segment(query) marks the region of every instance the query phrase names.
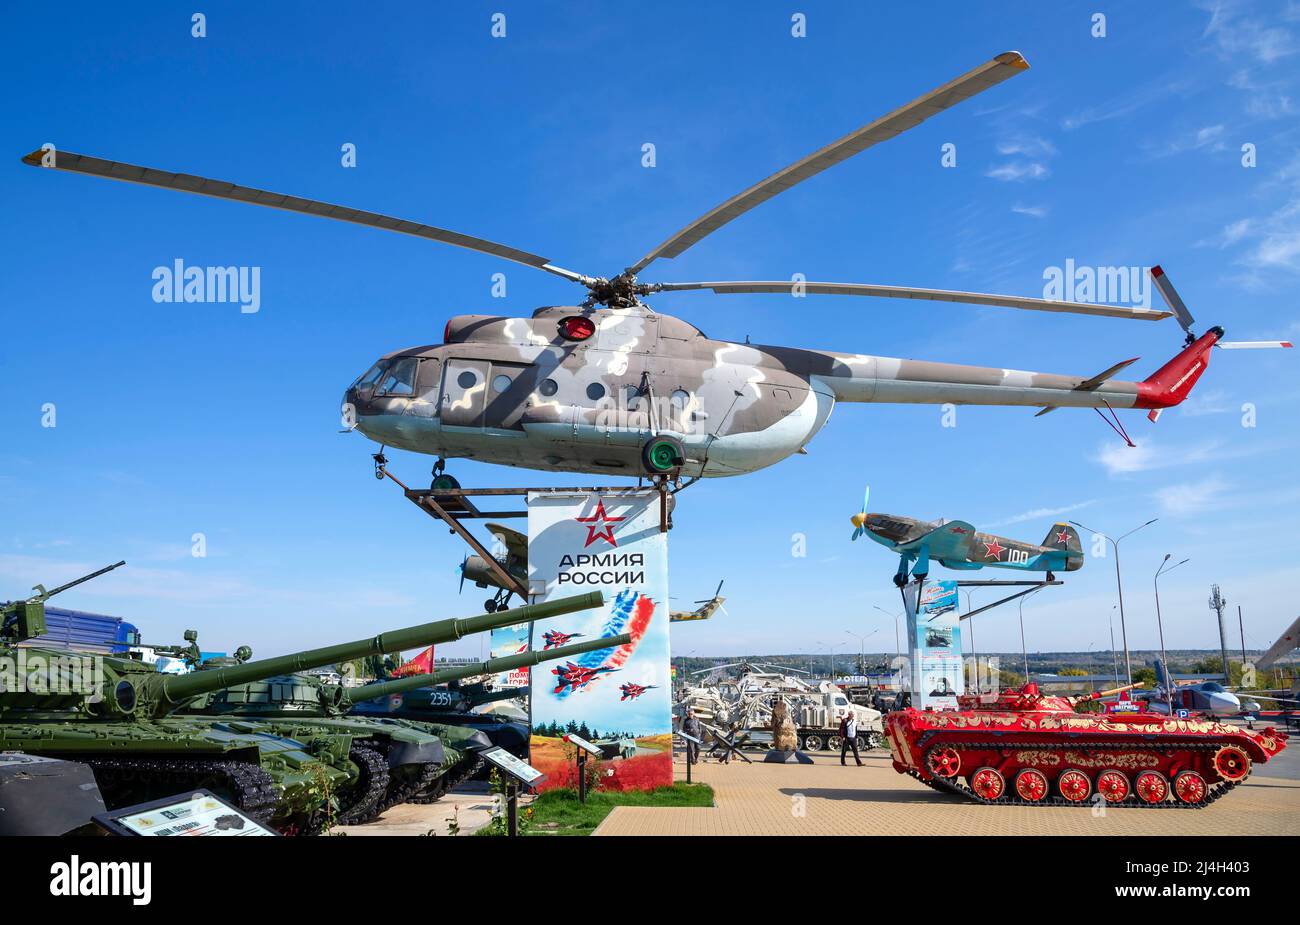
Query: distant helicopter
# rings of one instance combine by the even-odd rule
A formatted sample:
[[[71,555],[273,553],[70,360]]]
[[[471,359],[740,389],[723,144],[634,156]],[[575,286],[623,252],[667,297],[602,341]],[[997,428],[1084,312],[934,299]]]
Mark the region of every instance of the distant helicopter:
[[[393,351],[375,363],[345,391],[343,423],[380,444],[436,456],[432,488],[457,488],[459,483],[444,471],[449,457],[541,470],[629,475],[663,481],[748,474],[801,452],[827,421],[836,402],[942,403],[1058,407],[1149,409],[1153,421],[1161,409],[1181,403],[1204,371],[1212,347],[1291,346],[1285,342],[1224,343],[1219,326],[1195,336],[1191,316],[1162,272],[1153,271],[1157,286],[1188,335],[1185,349],[1144,381],[1131,383],[1110,378],[1137,359],[1125,360],[1094,376],[1083,377],[713,340],[684,320],[653,311],[641,298],[670,291],[839,295],[931,300],[1156,321],[1171,313],[1134,307],[883,285],[803,281],[640,282],[638,275],[655,260],[674,258],[719,228],[794,185],[1028,69],[1022,54],[1006,52],[773,174],[704,214],[613,277],[591,276],[555,265],[544,257],[503,244],[416,222],[204,178],[105,160],[46,147],[22,158],[28,164],[227,199],[381,228],[478,251],[553,274],[588,290],[582,304],[538,308],[529,318],[463,314],[447,321],[442,344]],[[375,464],[386,464],[382,447]]]

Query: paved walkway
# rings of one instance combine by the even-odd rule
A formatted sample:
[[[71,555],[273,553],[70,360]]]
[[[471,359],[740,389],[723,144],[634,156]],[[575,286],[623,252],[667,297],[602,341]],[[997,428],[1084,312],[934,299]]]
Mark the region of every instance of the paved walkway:
[[[1091,808],[978,806],[954,795],[941,794],[893,770],[886,751],[865,753],[863,767],[840,767],[837,755],[814,754],[814,765],[709,763],[692,768],[693,779],[710,784],[715,789],[715,808],[616,807],[594,835],[843,835],[847,834],[1058,835],[1300,835],[1300,781],[1256,775],[1204,810],[1115,808],[1096,816]],[[675,777],[684,781],[686,767],[678,755]]]
[[[460,835],[470,835],[491,821],[493,798],[485,782],[471,781],[462,784],[437,802],[430,804],[401,804],[386,811],[375,821],[360,825],[348,825],[335,827],[331,834],[345,834],[349,836],[403,836],[450,835],[451,819],[456,819]]]

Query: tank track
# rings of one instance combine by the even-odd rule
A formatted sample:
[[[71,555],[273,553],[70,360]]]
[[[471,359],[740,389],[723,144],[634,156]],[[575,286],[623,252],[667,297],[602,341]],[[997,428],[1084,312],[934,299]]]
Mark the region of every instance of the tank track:
[[[391,787],[372,817],[376,817],[394,806],[409,802],[421,802],[414,798],[419,794],[435,784],[443,772],[441,766],[430,763],[422,766],[418,774],[411,777],[406,783]]]
[[[270,774],[258,765],[234,760],[190,759],[160,759],[121,757],[94,757],[79,759],[90,766],[101,789],[111,804],[113,791],[136,785],[164,784],[175,787],[174,792],[199,788],[202,782],[216,776],[223,780],[226,792],[219,794],[259,824],[268,825],[276,812],[278,802],[276,790]]]
[[[361,789],[359,796],[344,810],[339,813],[336,820],[337,824],[354,824],[364,822],[374,818],[380,812],[378,808],[388,790],[390,777],[388,765],[384,757],[375,749],[354,744],[348,758],[361,770],[361,778],[358,785]]]
[[[471,777],[481,763],[481,759],[475,754],[469,754],[450,768],[445,775],[436,778],[431,786],[411,797],[408,802],[419,804],[430,804],[438,801],[449,791]]]
[[[1023,799],[1016,794],[1010,780],[1003,795],[994,801],[977,795],[961,777],[924,779],[915,769],[908,769],[905,773],[940,793],[955,793],[982,805],[1039,807],[1044,806],[1059,806],[1090,809],[1095,806],[1095,792],[1082,801],[1072,802],[1057,794],[1051,794],[1036,802]],[[1117,749],[1129,750],[1145,747],[1152,751],[1165,750],[1217,750],[1223,743],[1186,742],[1173,745],[1164,741],[1155,746],[1130,742],[1104,742],[1048,744],[1041,742],[963,742],[950,745],[959,751],[964,748],[997,750],[1028,749],[1047,751],[1086,748],[1090,751]],[[1222,781],[1213,783],[1207,782],[1207,795],[1200,803],[1190,804],[1169,800],[1159,803],[1146,803],[1139,800],[1127,799],[1118,803],[1105,803],[1106,808],[1125,809],[1203,809],[1219,799],[1246,779],[1237,782]],[[932,746],[924,753],[928,756],[932,749],[944,746],[940,743]]]

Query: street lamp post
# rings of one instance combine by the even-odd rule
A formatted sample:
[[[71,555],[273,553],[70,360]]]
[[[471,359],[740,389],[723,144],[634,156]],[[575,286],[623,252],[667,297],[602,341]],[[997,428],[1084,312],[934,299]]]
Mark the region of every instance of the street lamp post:
[[[896,655],[901,657],[901,646],[899,626],[899,614],[886,610],[878,605],[873,605],[874,609],[878,610],[893,618],[895,629]]]
[[[857,637],[860,643],[859,669],[865,677],[866,672],[865,663],[865,640],[879,630],[873,630],[869,633],[865,634],[859,634],[853,631],[845,630],[847,634]]]
[[[1113,631],[1113,619],[1115,610],[1118,605],[1113,605],[1111,613],[1108,618],[1110,638],[1110,648],[1112,655],[1113,667],[1115,686],[1120,687],[1119,680],[1117,654]]]
[[[1037,593],[1037,589],[1020,598],[1019,605],[1019,615],[1020,631],[1022,646],[1022,655],[1025,679],[1026,684],[1030,681],[1030,676],[1028,666],[1023,619],[1023,605],[1026,599]]]
[[[974,686],[977,694],[981,692],[979,661],[974,639],[973,630],[973,617],[967,616],[967,620],[974,664]],[[974,590],[967,590],[963,592],[966,596],[967,607],[966,611],[968,615],[972,611],[971,596]]]
[[[1125,654],[1127,684],[1132,682],[1131,658],[1127,640],[1126,625],[1120,568],[1119,542],[1136,532],[1156,522],[1159,518],[1154,518],[1134,528],[1116,539],[1112,539],[1106,534],[1088,527],[1076,521],[1069,521],[1074,525],[1100,536],[1112,545],[1115,553],[1115,560],[1117,587],[1121,625],[1121,637]]]
[[[1165,649],[1158,585],[1158,580],[1161,575],[1171,571],[1190,560],[1184,559],[1172,566],[1166,567],[1172,555],[1166,553],[1153,579],[1159,635],[1161,648],[1161,658],[1166,678],[1166,698],[1170,716],[1173,716],[1172,693],[1173,682],[1171,669],[1167,657]]]

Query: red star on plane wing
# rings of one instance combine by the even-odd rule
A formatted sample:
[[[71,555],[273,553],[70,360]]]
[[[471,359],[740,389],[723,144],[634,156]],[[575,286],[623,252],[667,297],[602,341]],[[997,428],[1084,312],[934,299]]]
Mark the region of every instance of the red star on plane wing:
[[[609,516],[603,506],[603,499],[598,499],[597,506],[590,517],[576,517],[575,520],[580,523],[588,524],[588,536],[583,548],[588,547],[598,539],[604,539],[612,546],[617,546],[617,542],[613,534],[613,529],[610,524],[621,522],[626,518]]]
[[[995,559],[999,559],[1001,553],[1005,548],[1000,545],[995,537],[990,541],[982,541],[986,548],[986,555],[991,558]]]

